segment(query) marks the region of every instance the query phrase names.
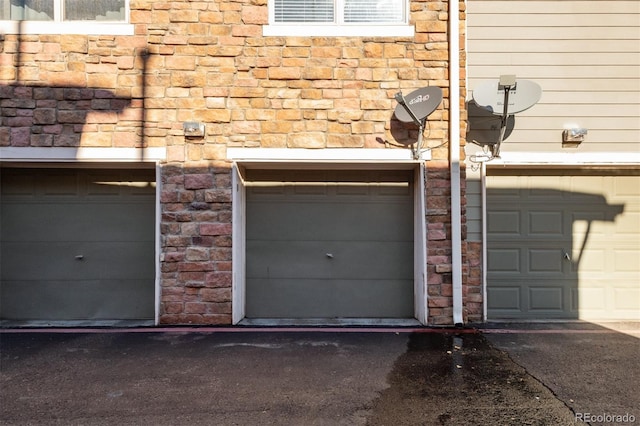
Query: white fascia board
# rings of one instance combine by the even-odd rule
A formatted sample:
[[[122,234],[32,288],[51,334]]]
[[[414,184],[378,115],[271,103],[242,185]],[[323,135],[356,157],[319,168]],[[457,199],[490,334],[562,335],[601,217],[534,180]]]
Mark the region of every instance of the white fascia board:
[[[587,152],[583,153],[573,152],[562,153],[554,152],[502,152],[500,157],[487,162],[487,167],[517,165],[581,166],[598,165],[640,165],[640,152]]]
[[[166,148],[162,147],[140,148],[115,148],[81,147],[75,148],[69,147],[0,147],[0,162],[91,162],[95,161],[102,162],[154,162],[166,160]]]
[[[234,161],[271,161],[276,162],[280,161],[321,162],[403,162],[412,163],[417,162],[413,158],[411,149],[376,149],[354,148],[334,148],[316,149],[294,148],[227,148],[227,159]],[[422,157],[422,161],[430,159],[430,152],[425,152]]]

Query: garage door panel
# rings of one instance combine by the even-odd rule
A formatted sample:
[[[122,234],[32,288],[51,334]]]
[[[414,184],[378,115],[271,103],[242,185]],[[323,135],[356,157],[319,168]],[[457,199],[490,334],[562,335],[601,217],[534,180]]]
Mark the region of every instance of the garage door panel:
[[[640,275],[637,272],[638,268],[638,264],[640,264],[640,251],[637,249],[614,249],[613,252],[614,252],[615,266],[616,271],[632,272],[636,271],[636,276]]]
[[[495,210],[488,212],[488,224],[487,229],[490,234],[502,234],[506,235],[519,236],[521,231],[521,227],[520,212],[515,210],[505,211],[506,210]]]
[[[490,271],[495,274],[508,273],[519,273],[521,268],[520,256],[521,256],[519,248],[506,248],[502,249],[496,248],[488,250],[488,266]]]
[[[155,314],[155,171],[146,169],[139,170],[73,169],[18,169],[4,168],[2,172],[2,194],[0,240],[2,251],[0,274],[0,289],[3,301],[0,306],[2,319],[25,320],[49,320],[152,319]]]
[[[13,196],[28,200],[36,196],[36,187],[37,179],[35,174],[16,173],[12,170],[5,170],[2,174],[2,179],[1,192],[3,199]]]
[[[406,256],[398,256],[399,253],[411,253],[412,242],[348,241],[319,242],[311,241],[251,241],[247,242],[247,256],[252,258],[247,267],[247,276],[259,278],[342,278],[356,275],[364,279],[381,279],[392,277],[412,278],[413,259]]]
[[[563,215],[561,211],[534,211],[529,211],[528,218],[528,234],[532,236],[558,237],[562,237],[566,232],[563,226]]]
[[[275,201],[268,203],[250,203],[248,207],[255,220],[247,222],[247,234],[255,239],[270,240],[279,240],[284,238],[294,240],[322,239],[328,241],[350,239],[369,239],[374,231],[378,239],[396,239],[400,236],[412,235],[412,223],[403,219],[406,212],[412,206],[406,203],[402,204],[360,203],[318,203],[285,202],[281,203]],[[363,223],[363,217],[366,217],[366,227]],[[318,236],[318,229],[323,229],[322,233]]]
[[[527,250],[528,258],[527,266],[528,264],[527,272],[532,273],[542,273],[546,275],[551,274],[562,274],[564,270],[565,262],[562,251],[554,248],[547,249],[533,249]]]
[[[307,280],[303,281],[292,279],[268,280],[251,280],[247,279],[247,316],[252,318],[413,318],[413,280],[342,280],[338,279],[326,280]]]
[[[628,212],[623,215],[616,217],[615,223],[616,227],[627,230],[625,235],[630,238],[636,238],[640,237],[640,211],[636,212]],[[637,208],[640,210],[640,207]]]
[[[49,281],[45,283],[30,281],[9,281],[1,283],[0,302],[3,308],[2,315],[4,320],[41,321],[107,320],[138,320],[154,317],[154,305],[146,302],[154,298],[154,290],[146,280],[111,280]]]
[[[572,310],[576,311],[580,309],[583,310],[588,311],[592,314],[596,313],[603,314],[606,312],[606,307],[608,304],[607,291],[605,287],[594,287],[590,288],[571,288],[571,306]]]
[[[366,171],[272,171],[247,170],[246,273],[246,316],[250,318],[270,318],[385,317],[412,318],[414,309],[413,203],[412,172]]]
[[[640,289],[636,287],[637,288],[617,288],[614,290],[615,310],[634,312],[637,317],[640,310]]]
[[[155,272],[154,263],[148,260],[154,256],[154,247],[146,242],[128,242],[124,243],[102,242],[86,242],[82,243],[72,242],[30,242],[26,243],[7,243],[3,245],[3,277],[10,280],[17,279],[40,280],[86,279],[98,276],[102,278],[118,278],[153,279]],[[24,268],[24,259],[29,259],[30,268]]]
[[[573,248],[572,253],[572,258],[575,262],[572,262],[572,271],[575,273],[601,274],[606,273],[607,253],[605,249],[586,249],[582,250],[582,245]],[[576,263],[579,258],[580,264]]]
[[[488,308],[497,312],[518,314],[522,310],[521,303],[521,288],[518,286],[510,286],[506,285],[504,286],[494,286],[488,289]]]
[[[565,303],[563,293],[563,289],[558,287],[529,287],[528,306],[529,311],[549,311],[562,312]]]
[[[632,170],[616,171],[610,174],[605,171],[563,170],[542,170],[511,175],[501,170],[487,178],[488,231],[488,318],[511,318],[534,319],[556,318],[603,319],[640,319],[640,245],[638,241],[640,233],[640,207],[637,196],[640,191],[640,177]],[[495,232],[505,223],[500,216],[504,211],[518,212],[523,220],[518,224],[519,228],[508,233]],[[504,301],[514,285],[521,287],[521,304],[518,308]],[[514,254],[509,260],[505,254],[519,248],[519,269],[508,270],[510,265],[517,265]],[[563,258],[566,251],[570,259]]]
[[[71,234],[75,240],[89,241],[93,240],[112,241],[126,241],[139,234],[141,225],[144,229],[153,231],[154,223],[148,219],[154,217],[155,206],[151,203],[100,204],[66,203],[56,204],[42,203],[13,206],[9,209],[3,209],[3,238],[7,241],[55,241],[68,239]]]

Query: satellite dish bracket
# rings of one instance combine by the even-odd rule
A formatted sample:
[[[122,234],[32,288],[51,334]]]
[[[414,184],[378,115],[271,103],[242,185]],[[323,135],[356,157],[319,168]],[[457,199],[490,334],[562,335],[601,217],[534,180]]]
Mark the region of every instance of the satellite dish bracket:
[[[499,137],[497,143],[492,148],[492,158],[500,158],[500,146],[504,139],[505,132],[507,127],[509,100],[509,95],[511,91],[516,89],[517,84],[515,75],[501,75],[499,80],[498,89],[504,91],[503,112],[501,118]]]

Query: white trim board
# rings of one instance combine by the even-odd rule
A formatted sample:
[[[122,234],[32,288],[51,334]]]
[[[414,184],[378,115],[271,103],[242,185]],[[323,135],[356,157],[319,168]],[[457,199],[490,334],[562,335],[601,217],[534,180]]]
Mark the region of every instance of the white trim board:
[[[414,37],[415,33],[415,29],[414,25],[403,24],[395,25],[377,25],[373,24],[367,25],[340,25],[336,24],[324,25],[319,25],[297,24],[295,25],[277,24],[263,26],[263,36],[296,36],[300,37],[305,36],[310,37],[314,36],[333,37],[343,36],[356,37]]]
[[[561,153],[555,152],[503,152],[500,157],[492,160],[486,163],[488,167],[516,165],[549,165],[578,166],[601,165],[640,165],[640,152],[584,152],[586,153],[572,152]]]
[[[334,148],[316,149],[294,148],[227,148],[227,159],[235,161],[291,161],[324,162],[402,162],[413,163],[430,159],[430,152],[424,152],[422,160],[413,160],[411,149],[377,149],[355,148]]]
[[[232,324],[254,325],[263,320],[245,320],[246,288],[246,222],[246,194],[242,171],[247,166],[260,168],[269,167],[288,169],[295,163],[294,158],[303,158],[308,159],[310,155],[324,151],[331,151],[331,155],[326,155],[321,158],[313,157],[304,164],[315,164],[327,169],[334,169],[336,164],[354,168],[358,165],[366,167],[379,164],[381,169],[407,168],[407,166],[414,170],[414,210],[413,214],[414,232],[414,319],[409,319],[410,324],[419,323],[426,325],[428,318],[428,302],[426,260],[427,250],[427,238],[425,214],[426,203],[424,198],[425,184],[425,166],[423,161],[413,160],[410,150],[346,149],[317,150],[305,149],[279,149],[241,148],[227,150],[228,158],[240,159],[250,157],[246,160],[235,160],[232,169],[232,215],[233,219],[232,266]],[[389,158],[373,155],[366,159],[361,155],[354,155],[362,151],[398,152],[406,155]],[[266,159],[265,155],[273,155],[277,152],[290,154],[288,158],[282,158],[278,161]],[[304,325],[304,321],[287,320],[296,325]],[[269,319],[262,324],[277,325]],[[350,155],[358,160],[345,160]],[[355,321],[348,324],[355,325]],[[333,162],[326,159],[332,158]]]
[[[70,147],[0,147],[0,162],[8,161],[15,162],[89,162],[93,161],[108,162],[154,162],[166,160],[166,148],[162,147],[140,148],[126,148]]]

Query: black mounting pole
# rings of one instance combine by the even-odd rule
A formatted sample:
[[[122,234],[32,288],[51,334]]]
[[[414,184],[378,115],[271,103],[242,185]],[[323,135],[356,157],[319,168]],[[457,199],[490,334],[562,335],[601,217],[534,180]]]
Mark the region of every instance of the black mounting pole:
[[[500,146],[503,141],[506,130],[508,118],[509,95],[511,90],[515,88],[515,82],[512,84],[506,84],[498,86],[504,89],[504,100],[503,111],[501,119],[500,131],[499,136],[498,142],[493,146],[492,153],[493,158],[500,158]]]
[[[402,92],[398,92],[395,96],[396,101],[404,108],[409,115],[413,121],[419,128],[419,132],[415,147],[413,154],[413,158],[416,160],[420,159],[420,154],[426,117],[424,121],[419,119],[413,112],[406,103]]]

